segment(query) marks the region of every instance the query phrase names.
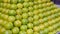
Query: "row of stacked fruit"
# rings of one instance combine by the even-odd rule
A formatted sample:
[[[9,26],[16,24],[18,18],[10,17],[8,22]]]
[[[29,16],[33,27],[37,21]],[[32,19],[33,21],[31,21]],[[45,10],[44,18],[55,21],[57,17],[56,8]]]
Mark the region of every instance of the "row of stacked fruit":
[[[60,30],[60,25],[59,27],[60,23],[60,9],[56,7],[53,3],[54,2],[52,2],[49,0],[0,0],[0,34],[54,34],[58,31]]]

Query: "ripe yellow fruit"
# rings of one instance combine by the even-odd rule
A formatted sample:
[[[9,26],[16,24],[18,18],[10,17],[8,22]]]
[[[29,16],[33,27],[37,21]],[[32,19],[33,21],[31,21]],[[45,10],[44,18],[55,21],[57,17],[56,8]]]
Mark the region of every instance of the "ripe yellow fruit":
[[[42,24],[39,25],[40,30],[42,30],[46,27]]]
[[[33,34],[33,30],[32,29],[28,29],[27,32],[27,34]]]
[[[4,3],[7,3],[9,1],[7,0],[3,0]]]
[[[34,34],[41,34],[38,32],[34,32]]]
[[[48,34],[53,34],[53,32],[49,32]]]
[[[6,29],[2,27],[0,31],[0,34],[5,34],[3,33],[7,30]]]
[[[13,16],[9,16],[8,19],[9,22],[14,22],[15,21],[15,17]]]
[[[0,25],[4,22],[2,21],[4,20],[0,19]]]
[[[33,22],[33,17],[29,17],[28,20],[29,22]]]
[[[34,14],[36,15],[40,13],[39,12],[38,10],[34,10],[33,13]]]
[[[49,27],[49,24],[45,22],[44,25],[45,27]]]
[[[40,30],[41,29],[37,26],[33,27],[33,29],[34,32],[39,32]]]
[[[22,23],[21,22],[20,20],[16,20],[14,23],[14,26],[19,27],[20,27]]]
[[[19,3],[17,5],[18,9],[19,9],[23,8],[23,4]]]
[[[48,28],[50,32],[54,30],[52,26],[49,26]]]
[[[2,19],[7,20],[8,20],[8,15],[3,15],[6,16]]]

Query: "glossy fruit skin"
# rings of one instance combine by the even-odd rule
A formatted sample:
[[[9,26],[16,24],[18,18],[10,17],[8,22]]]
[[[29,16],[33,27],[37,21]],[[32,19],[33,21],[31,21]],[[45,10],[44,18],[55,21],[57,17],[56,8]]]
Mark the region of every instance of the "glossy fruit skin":
[[[33,28],[33,24],[32,23],[28,23],[27,26],[30,30],[31,29]]]
[[[26,31],[27,29],[27,25],[22,25],[20,28],[21,31]]]
[[[20,20],[16,20],[14,23],[14,24],[16,27],[20,27],[22,23],[21,22]]]
[[[18,27],[14,27],[12,30],[12,33],[14,34],[18,34],[19,32],[19,28]]]

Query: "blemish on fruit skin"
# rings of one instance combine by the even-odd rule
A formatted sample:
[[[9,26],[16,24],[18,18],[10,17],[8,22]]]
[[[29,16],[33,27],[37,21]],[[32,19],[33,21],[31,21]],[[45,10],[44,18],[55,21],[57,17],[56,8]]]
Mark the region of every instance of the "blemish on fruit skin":
[[[40,34],[38,33],[43,34],[53,34],[57,31],[60,31],[60,9],[56,7],[53,3],[54,2],[52,2],[49,0],[0,0],[0,34]],[[60,34],[60,32],[58,32],[56,33],[58,34]]]

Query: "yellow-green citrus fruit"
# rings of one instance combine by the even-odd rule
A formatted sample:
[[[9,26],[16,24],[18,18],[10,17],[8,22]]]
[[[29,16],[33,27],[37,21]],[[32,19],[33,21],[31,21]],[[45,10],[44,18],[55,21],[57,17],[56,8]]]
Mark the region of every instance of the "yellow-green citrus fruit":
[[[60,32],[60,8],[57,8],[55,4],[50,0],[0,0],[0,34],[56,34],[59,30]]]

